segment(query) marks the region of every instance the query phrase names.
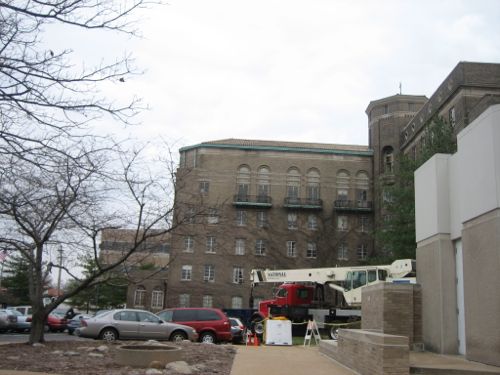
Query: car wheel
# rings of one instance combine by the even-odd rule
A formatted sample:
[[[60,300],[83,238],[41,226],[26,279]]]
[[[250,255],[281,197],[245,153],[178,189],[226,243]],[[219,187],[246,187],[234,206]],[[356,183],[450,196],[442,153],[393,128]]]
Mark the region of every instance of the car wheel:
[[[115,329],[111,328],[104,328],[106,329],[102,330],[99,336],[100,339],[110,342],[117,340],[118,336],[118,332]]]
[[[210,343],[212,344],[216,342],[216,339],[214,334],[210,332],[205,332],[200,335],[200,341],[203,343]]]
[[[187,336],[185,332],[180,331],[176,331],[172,333],[170,337],[170,341],[177,342],[179,342],[187,339]]]
[[[329,334],[331,339],[334,340],[338,340],[338,335],[339,331],[337,327],[332,327],[330,330]]]

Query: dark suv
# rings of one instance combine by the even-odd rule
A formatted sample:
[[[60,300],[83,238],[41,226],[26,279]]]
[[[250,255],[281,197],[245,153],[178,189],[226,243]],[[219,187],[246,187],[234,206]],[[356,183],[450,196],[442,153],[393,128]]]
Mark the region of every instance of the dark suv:
[[[165,321],[172,322],[189,326],[195,329],[199,336],[199,341],[207,343],[212,343],[232,340],[231,327],[228,317],[219,309],[213,308],[173,308],[164,310],[156,314]]]

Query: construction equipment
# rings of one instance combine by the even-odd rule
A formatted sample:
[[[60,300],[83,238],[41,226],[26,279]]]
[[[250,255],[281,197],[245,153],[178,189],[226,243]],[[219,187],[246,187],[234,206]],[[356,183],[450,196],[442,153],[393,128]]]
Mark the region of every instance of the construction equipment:
[[[391,265],[373,265],[346,267],[335,267],[300,269],[278,270],[269,270],[255,269],[250,272],[251,289],[251,298],[253,298],[253,290],[259,283],[283,283],[277,289],[274,299],[261,301],[259,305],[259,310],[252,317],[253,323],[261,321],[269,316],[284,316],[295,322],[305,321],[312,319],[316,321],[319,328],[327,328],[328,323],[343,323],[360,320],[361,292],[363,287],[383,282],[404,283],[415,283],[416,261],[409,259],[395,260]],[[325,286],[327,286],[340,294],[343,299],[342,303],[332,304],[325,301]],[[334,334],[332,329],[330,336]]]

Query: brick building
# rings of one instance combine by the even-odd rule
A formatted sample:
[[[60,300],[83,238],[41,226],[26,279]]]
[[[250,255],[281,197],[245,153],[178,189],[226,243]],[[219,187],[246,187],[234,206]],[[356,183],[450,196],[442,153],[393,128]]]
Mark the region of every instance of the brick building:
[[[176,211],[175,220],[181,224],[172,237],[172,260],[168,277],[167,306],[213,306],[229,308],[248,307],[249,288],[248,271],[253,268],[288,268],[353,265],[363,262],[372,254],[382,254],[385,250],[377,247],[373,238],[374,226],[383,226],[384,216],[385,186],[395,183],[397,176],[397,158],[400,153],[415,154],[424,140],[425,128],[434,116],[441,116],[455,127],[457,133],[489,106],[500,101],[500,64],[460,62],[431,97],[399,94],[370,102],[367,108],[369,139],[369,146],[227,139],[202,143],[180,149],[180,163],[177,176]],[[269,290],[261,286],[254,302],[270,296]]]

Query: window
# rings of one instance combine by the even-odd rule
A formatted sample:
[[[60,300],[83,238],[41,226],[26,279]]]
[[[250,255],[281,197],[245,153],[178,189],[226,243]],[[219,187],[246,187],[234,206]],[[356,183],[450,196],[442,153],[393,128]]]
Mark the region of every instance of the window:
[[[190,295],[188,294],[180,294],[179,297],[179,307],[189,307],[190,305]]]
[[[313,214],[312,214],[308,216],[308,222],[307,226],[309,230],[317,230],[318,228],[317,216]]]
[[[359,244],[357,248],[357,253],[359,261],[360,260],[366,260],[367,258],[367,249],[368,249],[366,244]]]
[[[369,217],[365,216],[360,216],[359,219],[359,230],[364,233],[367,233],[369,230]]]
[[[387,190],[384,190],[382,194],[383,194],[382,200],[383,198],[383,203],[393,203],[393,197],[391,192]]]
[[[240,284],[244,283],[243,282],[243,268],[241,267],[233,267],[233,283]]]
[[[266,253],[266,241],[262,239],[257,239],[255,245],[255,255],[260,256],[264,256]]]
[[[260,202],[262,201],[267,202],[267,197],[269,196],[270,192],[270,171],[268,167],[263,166],[258,169],[257,193],[258,197],[258,201]]]
[[[259,306],[260,304],[263,300],[263,298],[259,297],[254,297],[253,300],[252,308],[255,309],[259,309]]]
[[[137,286],[137,287],[134,294],[134,306],[137,307],[144,307],[145,305],[146,290],[144,286]]]
[[[191,207],[186,210],[186,214],[184,220],[185,222],[189,224],[193,224],[195,223],[196,213],[194,208]]]
[[[231,299],[231,305],[232,309],[242,309],[243,307],[243,298],[239,296],[233,296]]]
[[[288,227],[289,230],[294,230],[298,229],[298,226],[297,213],[288,213],[287,217]]]
[[[204,295],[202,301],[202,307],[209,308],[213,307],[213,296],[209,295]]]
[[[245,239],[243,239],[239,238],[241,239],[236,239],[235,244],[235,254],[238,255],[245,255]]]
[[[214,282],[215,278],[215,266],[213,265],[205,265],[204,268],[204,275],[203,280],[206,281],[210,282]]]
[[[218,210],[215,208],[210,208],[208,212],[208,224],[217,224],[219,220],[218,214]]]
[[[158,287],[156,287],[152,292],[151,304],[151,308],[154,309],[161,309],[165,306],[163,306],[164,302],[164,293],[162,289]]]
[[[296,241],[287,241],[287,256],[290,257],[296,257]]]
[[[187,237],[184,237],[184,247],[183,251],[186,252],[193,252],[194,250],[194,241],[193,237],[189,236],[185,236]]]
[[[455,127],[456,123],[456,114],[455,107],[453,107],[449,109],[449,114],[448,112],[449,118],[449,124],[453,127]]]
[[[316,243],[312,242],[308,242],[307,245],[306,258],[314,259],[317,258],[317,247]]]
[[[121,311],[117,313],[114,314],[113,317],[115,320],[128,321],[132,321],[136,322],[137,320],[137,315],[135,311],[131,311],[125,310],[126,311]]]
[[[214,236],[208,236],[206,242],[206,253],[215,253],[216,251],[216,237]]]
[[[394,161],[393,148],[390,146],[386,146],[388,147],[384,147],[383,151],[382,160],[383,164],[382,169],[384,173],[393,173]]]
[[[294,201],[298,201],[299,197],[300,183],[300,173],[298,169],[293,167],[288,170],[287,175],[286,181],[287,187],[287,192],[286,196],[290,203],[293,203]]]
[[[320,176],[319,171],[315,169],[311,169],[307,174],[307,190],[306,188],[307,200],[312,204],[314,204],[318,202],[320,198]]]
[[[181,269],[181,280],[184,281],[190,281],[192,278],[192,266],[190,265],[183,265]]]
[[[267,227],[268,225],[268,215],[266,211],[258,211],[257,214],[257,226],[260,228]]]
[[[337,200],[347,201],[348,199],[348,189],[343,188],[339,188],[338,190],[337,188]]]
[[[340,231],[347,231],[348,229],[348,217],[346,216],[338,216],[337,221],[337,229]]]
[[[340,260],[348,260],[348,248],[346,243],[340,243],[338,249],[338,254],[337,259]]]
[[[248,200],[249,190],[250,186],[250,182],[251,172],[249,167],[245,165],[239,167],[237,177],[237,190],[238,200],[240,201],[244,201]]]
[[[236,225],[239,226],[246,226],[247,222],[247,212],[244,210],[237,210],[236,213]]]
[[[200,189],[200,193],[204,194],[208,194],[209,190],[209,182],[207,181],[200,181],[199,185]]]

